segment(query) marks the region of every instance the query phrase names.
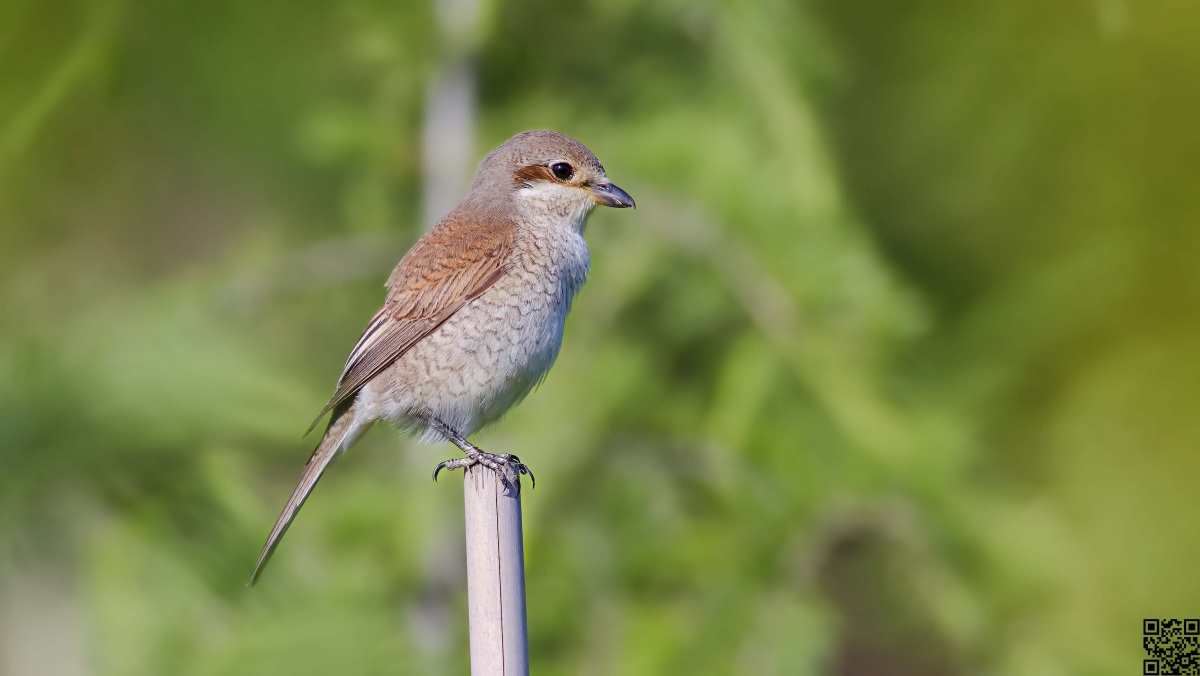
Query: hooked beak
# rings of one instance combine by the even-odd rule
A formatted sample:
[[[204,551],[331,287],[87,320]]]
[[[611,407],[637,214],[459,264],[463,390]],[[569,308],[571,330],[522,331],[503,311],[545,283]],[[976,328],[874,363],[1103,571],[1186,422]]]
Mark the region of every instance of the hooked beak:
[[[636,207],[634,199],[627,193],[616,185],[606,182],[592,184],[587,187],[596,202],[603,205],[616,208]]]

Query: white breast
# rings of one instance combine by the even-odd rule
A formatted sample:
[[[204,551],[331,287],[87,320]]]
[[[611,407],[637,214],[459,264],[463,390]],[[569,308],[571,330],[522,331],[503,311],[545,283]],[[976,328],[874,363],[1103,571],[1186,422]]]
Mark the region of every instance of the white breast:
[[[503,276],[492,288],[465,306],[438,329],[414,346],[393,368],[393,385],[385,389],[373,382],[366,393],[377,405],[379,414],[400,427],[423,433],[425,441],[442,440],[413,414],[432,414],[465,436],[498,419],[541,382],[559,354],[566,318],[573,300],[587,278],[591,260],[579,227],[532,227],[521,230]]]
[[[493,338],[494,362],[490,383],[480,383],[490,396],[480,397],[481,424],[492,422],[521,400],[544,378],[556,359],[561,345],[566,320],[574,298],[586,280],[590,267],[589,251],[580,233],[559,230],[528,235],[519,244],[503,287],[492,297],[480,297],[481,306],[490,308],[490,318],[498,329]],[[481,381],[486,380],[489,375],[481,373]]]

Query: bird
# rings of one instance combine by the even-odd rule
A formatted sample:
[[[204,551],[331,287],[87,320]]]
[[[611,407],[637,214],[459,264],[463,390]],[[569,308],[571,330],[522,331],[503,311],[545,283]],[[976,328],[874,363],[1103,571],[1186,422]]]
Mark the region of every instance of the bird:
[[[373,423],[383,420],[427,443],[452,442],[465,456],[439,463],[433,473],[481,464],[518,479],[531,471],[514,455],[488,453],[468,442],[468,437],[502,417],[544,379],[559,354],[567,315],[590,270],[590,253],[583,236],[589,215],[597,205],[620,208],[637,206],[629,194],[609,181],[601,163],[582,142],[554,130],[520,132],[487,154],[480,163],[465,200],[414,243],[388,278],[386,299],[350,352],[333,394],[309,431],[329,412],[326,429],[261,550],[248,584],[255,584],[291,523],[331,462],[352,446]]]

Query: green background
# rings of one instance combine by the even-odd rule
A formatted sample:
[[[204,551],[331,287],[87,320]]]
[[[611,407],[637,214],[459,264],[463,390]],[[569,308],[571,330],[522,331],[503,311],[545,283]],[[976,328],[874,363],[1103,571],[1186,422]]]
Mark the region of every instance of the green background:
[[[640,208],[596,213],[587,232],[594,263],[549,381],[478,442],[488,450],[520,453],[540,480],[524,497],[531,663],[535,674],[1140,674],[1142,618],[1200,615],[1198,218],[1200,11],[1190,2],[1069,1],[701,2],[483,2],[474,20],[424,3],[0,0],[0,671],[7,674],[463,674],[467,669],[461,492],[457,474],[434,485],[428,472],[454,448],[422,446],[380,426],[330,469],[257,588],[243,587],[258,549],[313,445],[299,435],[325,400],[394,263],[430,223],[422,210],[427,96],[449,64],[459,63],[475,84],[471,163],[518,130],[553,127],[587,143]]]

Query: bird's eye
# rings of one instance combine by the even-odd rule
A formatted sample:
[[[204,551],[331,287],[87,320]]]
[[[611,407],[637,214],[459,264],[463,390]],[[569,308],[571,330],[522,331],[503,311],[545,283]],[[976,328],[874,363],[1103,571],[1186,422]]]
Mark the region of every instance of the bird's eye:
[[[565,181],[570,179],[574,173],[574,169],[569,163],[563,162],[558,162],[551,165],[550,168],[553,174],[558,180]]]

